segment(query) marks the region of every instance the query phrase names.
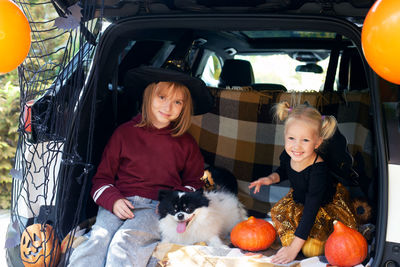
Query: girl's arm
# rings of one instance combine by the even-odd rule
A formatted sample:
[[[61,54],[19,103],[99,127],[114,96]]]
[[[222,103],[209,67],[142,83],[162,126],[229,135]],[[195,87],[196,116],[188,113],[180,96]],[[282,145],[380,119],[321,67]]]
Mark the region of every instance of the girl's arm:
[[[280,249],[278,251],[271,259],[272,263],[283,264],[289,263],[290,262],[294,260],[297,256],[305,242],[306,241],[302,239],[296,236],[295,236],[292,242],[289,246],[283,247]]]
[[[320,208],[325,199],[332,196],[327,193],[329,192],[327,189],[330,184],[330,180],[328,174],[328,170],[326,165],[320,165],[313,168],[309,175],[309,183],[306,190],[305,195],[304,207],[302,215],[297,228],[295,232],[295,235],[306,240],[315,222],[315,219]]]
[[[114,186],[115,182],[115,178],[119,167],[119,157],[121,145],[121,137],[120,137],[117,129],[114,133],[110,139],[103,152],[101,161],[99,165],[95,174],[92,179],[92,184],[91,195],[96,204],[103,207],[113,213],[113,206],[116,201],[124,198],[120,191]]]
[[[250,184],[248,188],[250,189],[254,187],[255,187],[254,191],[254,195],[255,194],[259,192],[262,185],[269,185],[274,184],[280,182],[280,177],[278,173],[277,172],[273,172],[273,173],[266,177],[262,177],[255,181],[251,183]]]
[[[251,183],[250,182],[249,189],[255,187],[254,192],[254,194],[258,193],[262,185],[269,185],[277,183],[283,180],[287,179],[286,170],[286,165],[290,162],[290,158],[288,154],[287,154],[285,150],[284,149],[280,156],[280,164],[279,166],[273,173],[266,177],[262,177],[255,181]]]

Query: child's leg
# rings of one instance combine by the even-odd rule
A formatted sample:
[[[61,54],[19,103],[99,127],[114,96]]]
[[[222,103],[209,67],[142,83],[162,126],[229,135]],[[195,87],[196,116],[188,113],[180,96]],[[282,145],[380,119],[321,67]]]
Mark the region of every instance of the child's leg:
[[[274,226],[280,239],[282,246],[289,246],[292,242],[294,238],[294,234],[296,230],[302,214],[302,205],[296,204],[293,199],[292,194],[292,188],[286,196],[281,199],[275,204],[271,210],[271,218],[274,224]]]
[[[160,236],[158,226],[158,220],[159,218],[155,211],[158,201],[156,201],[136,196],[128,198],[134,206],[134,218],[125,221],[118,231],[115,234],[110,244],[107,256],[106,266],[114,267],[117,266],[146,266],[148,263],[155,248],[160,240]],[[155,264],[156,260],[151,262]]]
[[[73,252],[69,259],[69,265],[67,266],[76,267],[101,266],[105,266],[105,261],[108,248],[110,242],[115,233],[123,223],[119,218],[107,210],[99,206],[99,210],[96,218],[96,222],[89,233],[89,239],[77,247]]]

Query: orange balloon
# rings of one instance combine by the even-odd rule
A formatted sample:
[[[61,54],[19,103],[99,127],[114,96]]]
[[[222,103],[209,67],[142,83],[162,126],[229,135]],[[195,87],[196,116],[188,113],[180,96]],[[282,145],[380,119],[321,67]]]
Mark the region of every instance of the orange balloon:
[[[400,84],[400,4],[400,0],[377,0],[369,11],[365,19],[362,30],[362,49],[367,61],[373,70],[380,76],[386,80],[393,83]]]
[[[29,24],[24,14],[18,6],[9,0],[0,0],[0,75],[11,71],[21,64],[29,52],[31,43],[31,38],[30,34],[31,32]]]

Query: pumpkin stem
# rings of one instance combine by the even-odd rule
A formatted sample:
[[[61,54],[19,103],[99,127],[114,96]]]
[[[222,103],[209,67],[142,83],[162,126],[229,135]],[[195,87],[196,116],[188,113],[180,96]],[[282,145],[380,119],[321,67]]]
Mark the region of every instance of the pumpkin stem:
[[[346,225],[345,225],[341,222],[337,220],[334,220],[333,224],[334,230],[334,231],[338,231],[342,232],[343,231],[347,228]]]
[[[250,216],[248,219],[249,222],[254,222],[255,221],[255,217],[254,216]]]

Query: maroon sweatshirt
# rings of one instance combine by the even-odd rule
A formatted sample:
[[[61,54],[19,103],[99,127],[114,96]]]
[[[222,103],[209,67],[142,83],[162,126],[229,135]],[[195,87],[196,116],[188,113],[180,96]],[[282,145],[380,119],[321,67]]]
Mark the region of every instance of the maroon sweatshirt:
[[[190,134],[186,133],[178,137],[171,137],[169,126],[161,129],[134,126],[140,121],[141,116],[139,115],[130,121],[119,126],[113,134],[104,150],[101,161],[93,178],[91,195],[97,204],[112,212],[114,202],[119,199],[135,195],[156,200],[160,189],[190,191],[189,187],[196,189],[202,188],[203,183],[200,179],[204,172],[204,160],[196,142]]]

